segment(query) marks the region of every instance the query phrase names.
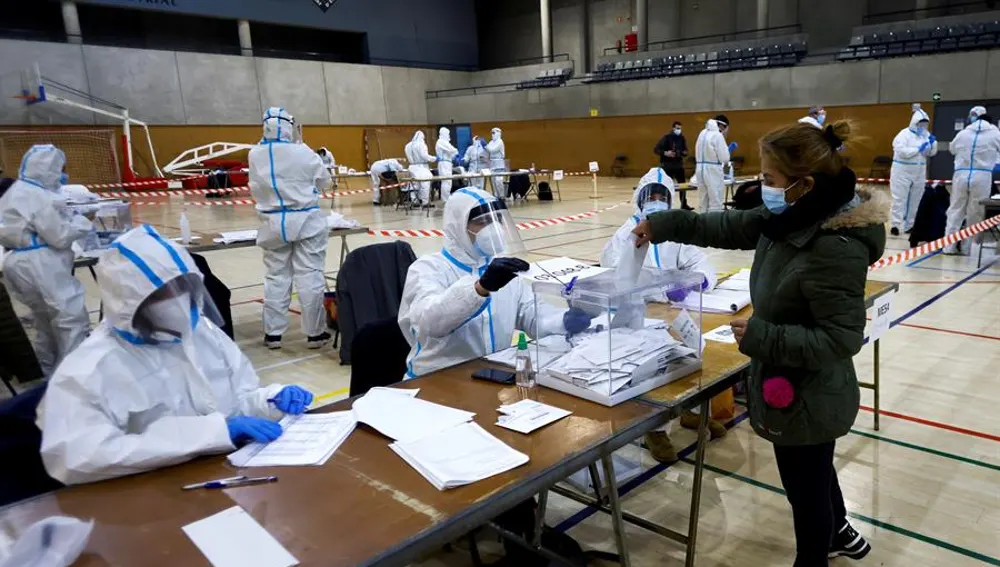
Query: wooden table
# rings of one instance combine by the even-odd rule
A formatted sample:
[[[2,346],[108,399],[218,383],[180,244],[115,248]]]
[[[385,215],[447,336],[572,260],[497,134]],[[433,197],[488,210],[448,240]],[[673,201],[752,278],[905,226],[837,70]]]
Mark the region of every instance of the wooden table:
[[[603,458],[663,423],[664,409],[641,401],[630,401],[609,408],[549,389],[537,388],[538,400],[572,411],[573,415],[526,436],[495,426],[498,406],[518,400],[517,387],[505,387],[469,378],[473,370],[487,365],[476,361],[404,383],[401,388],[421,388],[419,398],[475,412],[477,422],[508,445],[530,456],[527,465],[489,479],[449,491],[439,491],[389,449],[389,440],[361,425],[324,466],[253,469],[246,474],[279,476],[281,480],[272,484],[222,490],[180,491],[183,484],[231,476],[238,472],[221,457],[208,457],[186,464],[136,476],[60,490],[0,510],[0,531],[16,539],[31,523],[55,513],[97,520],[85,555],[73,566],[206,566],[210,564],[183,533],[180,527],[235,505],[243,507],[304,565],[350,566],[363,565],[404,565],[420,558],[583,468]],[[346,410],[352,402],[345,400],[320,411]]]

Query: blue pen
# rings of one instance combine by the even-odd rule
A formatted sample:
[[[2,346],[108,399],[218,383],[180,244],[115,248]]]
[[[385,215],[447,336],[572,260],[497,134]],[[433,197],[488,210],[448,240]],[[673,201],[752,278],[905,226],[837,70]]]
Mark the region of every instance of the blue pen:
[[[277,482],[278,476],[271,476],[250,478],[245,476],[241,478],[223,479],[192,485],[183,486],[184,491],[196,488],[215,489],[238,487],[266,483]]]

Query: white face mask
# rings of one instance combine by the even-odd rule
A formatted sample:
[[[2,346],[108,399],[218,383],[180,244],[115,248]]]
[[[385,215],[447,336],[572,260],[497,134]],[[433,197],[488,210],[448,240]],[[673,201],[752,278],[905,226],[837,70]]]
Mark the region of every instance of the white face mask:
[[[682,131],[682,129],[678,127],[673,129],[673,133],[676,135],[681,135]]]
[[[191,312],[192,300],[189,292],[185,292],[176,296],[151,303],[144,308],[145,316],[152,326],[154,332],[169,335],[174,338],[182,338],[191,332]]]
[[[484,257],[491,258],[502,254],[506,249],[504,236],[498,223],[495,222],[483,228],[476,234],[472,235],[474,246],[477,252]]]
[[[654,200],[646,203],[643,207],[642,213],[644,218],[648,218],[649,215],[656,213],[670,210],[669,206],[666,202]]]

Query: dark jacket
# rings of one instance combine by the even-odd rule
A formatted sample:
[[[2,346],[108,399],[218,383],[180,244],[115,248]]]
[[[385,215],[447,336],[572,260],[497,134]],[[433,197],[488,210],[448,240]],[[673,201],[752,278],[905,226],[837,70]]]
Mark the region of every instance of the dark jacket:
[[[852,358],[863,345],[866,312],[864,298],[868,266],[883,254],[888,205],[882,194],[858,191],[857,198],[832,215],[773,240],[764,234],[775,232],[768,224],[791,213],[797,204],[783,215],[773,215],[762,207],[747,211],[728,211],[700,215],[685,211],[671,211],[650,216],[653,242],[670,241],[719,248],[756,250],[749,282],[754,310],[739,350],[751,358],[748,401],[752,426],[759,435],[779,445],[811,445],[833,441],[849,432],[859,409],[860,394]],[[786,409],[775,409],[764,404],[762,380],[774,376],[786,376],[795,387],[795,400]]]
[[[365,246],[349,253],[337,278],[337,320],[341,335],[340,358],[342,364],[351,364],[351,349],[356,333],[367,324],[389,319],[396,319],[409,266],[415,261],[416,257],[409,243],[397,242]]]
[[[654,153],[658,156],[661,166],[665,169],[674,169],[683,167],[683,158],[688,155],[686,140],[683,135],[677,135],[672,132],[663,136],[657,143],[654,148]],[[673,150],[677,154],[672,158],[664,156],[664,152]]]

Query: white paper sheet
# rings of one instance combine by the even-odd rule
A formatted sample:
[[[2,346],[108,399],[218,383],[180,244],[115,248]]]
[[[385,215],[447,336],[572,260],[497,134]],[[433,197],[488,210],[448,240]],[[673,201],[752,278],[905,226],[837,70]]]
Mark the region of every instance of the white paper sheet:
[[[696,310],[700,308],[702,312],[725,313],[734,314],[746,307],[751,303],[749,292],[745,292],[722,289],[716,289],[711,292],[701,293],[701,306],[698,301],[699,297],[697,294],[689,294],[686,299],[678,304],[684,307]]]
[[[527,463],[530,457],[511,448],[472,421],[440,431],[417,441],[392,443],[389,447],[441,491],[471,483],[508,471]]]
[[[213,239],[214,242],[219,243],[229,244],[237,242],[250,241],[256,240],[257,236],[257,229],[252,229],[250,230],[235,231],[225,232],[221,232],[219,237]]]
[[[406,395],[374,388],[364,396],[356,400],[353,405],[353,410],[358,421],[367,424],[389,438],[402,442],[412,442],[455,426],[472,420],[476,414],[437,404]]]
[[[357,421],[352,411],[287,416],[281,420],[282,434],[278,439],[270,443],[251,443],[228,456],[229,462],[238,467],[290,466],[307,466],[324,464],[355,428]]]
[[[621,255],[615,273],[615,284],[618,290],[627,290],[635,287],[642,269],[643,264],[647,255],[649,247],[648,243],[637,249],[635,245],[637,240],[636,234],[629,234],[627,241],[627,248]]]
[[[733,291],[744,292],[750,292],[749,279],[735,279],[731,277],[716,285],[716,289]]]
[[[723,325],[712,330],[704,334],[703,336],[705,340],[713,341],[728,344],[736,344],[736,340],[732,330],[732,327],[728,325]]]
[[[299,564],[298,560],[293,556],[251,516],[237,505],[216,514],[182,527],[185,533],[205,556],[214,567],[291,567]]]
[[[585,262],[565,257],[560,257],[531,264],[528,271],[519,273],[520,277],[533,281],[546,282],[561,282],[567,285],[575,277],[579,280],[595,276],[608,271],[610,269],[596,266],[592,266]]]
[[[523,434],[527,434],[570,415],[572,412],[532,400],[526,399],[509,405],[501,406],[497,411],[502,414],[498,419],[497,425]]]

